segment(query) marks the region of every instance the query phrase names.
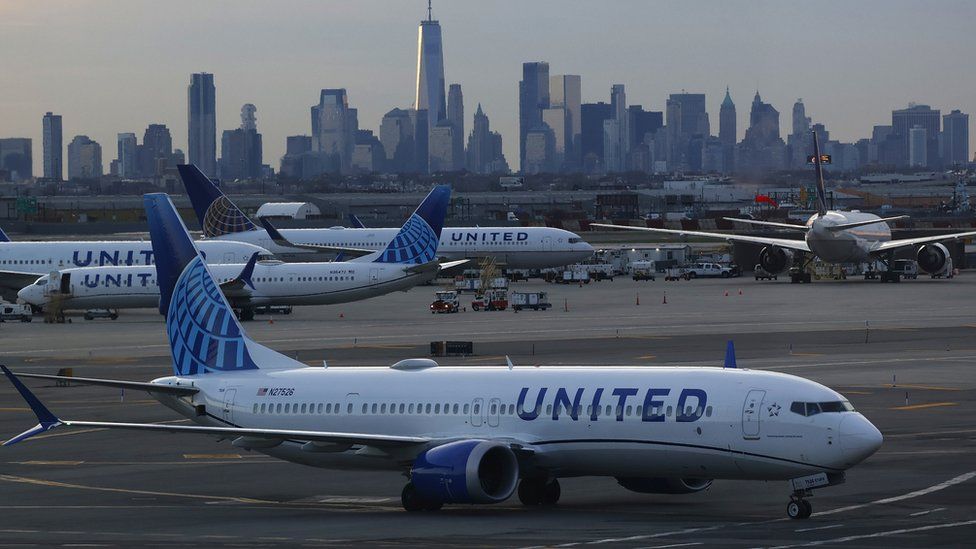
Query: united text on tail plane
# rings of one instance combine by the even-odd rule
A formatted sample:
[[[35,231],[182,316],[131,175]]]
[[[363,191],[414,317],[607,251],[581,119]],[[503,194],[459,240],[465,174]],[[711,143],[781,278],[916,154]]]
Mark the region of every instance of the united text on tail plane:
[[[145,382],[71,378],[76,382],[143,390],[196,425],[150,424],[59,419],[5,366],[4,372],[37,415],[38,425],[4,443],[9,445],[59,426],[202,434],[232,440],[233,445],[297,463],[320,467],[396,469],[409,476],[400,496],[407,511],[433,510],[450,503],[502,503],[516,492],[525,505],[552,504],[560,498],[559,477],[614,476],[624,488],[640,492],[687,493],[705,490],[716,479],[792,480],[788,515],[804,519],[812,509],[805,497],[811,489],[843,481],[845,471],[874,453],[882,443],[881,433],[840,394],[815,382],[786,374],[737,369],[730,344],[726,368],[518,367],[441,367],[429,359],[406,359],[387,368],[310,368],[252,340],[244,332],[166,194],[145,196],[161,293],[160,304],[173,357],[173,375]]]
[[[437,257],[437,246],[450,198],[450,187],[440,186],[432,190],[385,249],[348,261],[289,263],[273,260],[257,261],[257,254],[246,263],[211,265],[211,273],[232,306],[239,311],[242,319],[252,319],[255,307],[274,305],[318,305],[351,302],[409,289],[433,279],[440,270],[465,261],[440,263]],[[93,267],[66,269],[42,276],[17,293],[18,300],[40,308],[56,306],[62,310],[100,308],[112,309],[154,307],[160,302],[155,266],[138,265]],[[229,244],[219,240],[206,242]]]
[[[765,270],[777,274],[785,271],[793,264],[794,254],[800,254],[805,258],[804,267],[815,256],[828,263],[854,263],[878,260],[890,265],[895,250],[913,247],[920,267],[927,272],[935,274],[943,272],[950,263],[949,251],[941,242],[976,237],[976,231],[964,232],[908,239],[891,240],[891,231],[887,222],[904,219],[909,216],[883,217],[857,211],[828,210],[822,163],[830,158],[821,154],[817,134],[813,131],[814,153],[811,159],[816,171],[818,212],[810,217],[805,225],[730,218],[726,219],[758,226],[804,232],[803,240],[731,234],[627,226],[595,223],[590,226],[712,238],[733,242],[741,242],[764,245],[760,253],[760,263]],[[793,282],[810,282],[810,274],[801,269],[791,274]],[[897,280],[897,274],[889,271],[882,276],[882,281]]]
[[[209,238],[228,239],[254,243],[281,255],[320,252],[353,255],[369,253],[384,248],[397,232],[397,228],[366,228],[276,229],[266,223],[262,229],[245,214],[208,178],[193,165],[179,165],[179,171],[205,236]],[[440,239],[439,256],[450,260],[491,258],[499,264],[509,268],[539,268],[563,266],[589,258],[594,249],[576,234],[561,229],[545,227],[445,227]]]

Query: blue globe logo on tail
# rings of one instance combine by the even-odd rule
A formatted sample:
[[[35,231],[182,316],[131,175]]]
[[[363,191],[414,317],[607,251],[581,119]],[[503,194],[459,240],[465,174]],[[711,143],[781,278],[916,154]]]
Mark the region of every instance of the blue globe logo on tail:
[[[245,339],[231,309],[227,305],[217,285],[207,271],[202,259],[198,256],[189,262],[178,279],[174,288],[167,314],[167,332],[170,339],[174,368],[178,375],[194,375],[214,371],[229,371],[257,369],[247,349]]]
[[[451,194],[450,187],[446,185],[439,185],[433,189],[410,217],[393,239],[374,261],[382,263],[397,263],[420,264],[431,262],[437,258],[437,250]]]
[[[205,236],[214,237],[254,230],[258,227],[226,196],[222,195],[213,201],[207,209],[203,219],[202,226]]]

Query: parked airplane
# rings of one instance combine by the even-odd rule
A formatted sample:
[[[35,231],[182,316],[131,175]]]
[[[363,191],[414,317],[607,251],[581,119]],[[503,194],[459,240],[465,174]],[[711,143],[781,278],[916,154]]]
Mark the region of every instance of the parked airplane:
[[[383,248],[397,232],[396,228],[358,228],[282,229],[275,234],[269,234],[270,224],[265,223],[265,229],[261,229],[250,219],[208,178],[193,165],[179,165],[179,171],[205,236],[209,238],[230,239],[249,242],[266,247],[277,254],[312,253],[343,253],[347,255],[362,255]],[[439,256],[449,259],[473,259],[492,258],[501,266],[509,268],[539,268],[563,266],[589,258],[594,249],[576,234],[560,229],[544,227],[458,227],[445,229],[440,240]]]
[[[938,274],[945,270],[951,258],[948,250],[941,242],[976,236],[974,231],[907,239],[891,240],[891,230],[886,222],[909,218],[904,216],[881,218],[873,214],[856,211],[828,210],[822,164],[829,161],[829,156],[821,154],[816,132],[813,132],[814,154],[811,159],[816,171],[818,212],[810,217],[805,225],[732,218],[726,220],[760,226],[804,232],[804,240],[798,240],[684,230],[677,230],[594,223],[592,226],[701,237],[765,245],[759,256],[760,265],[771,274],[782,273],[793,264],[794,254],[799,254],[803,260],[801,268],[791,272],[791,282],[811,282],[811,275],[805,268],[816,256],[828,263],[855,263],[880,260],[890,269],[881,275],[882,282],[900,281],[899,273],[890,270],[895,250],[916,246],[916,257],[920,268],[929,273]]]
[[[714,479],[792,480],[792,495],[786,511],[793,518],[808,518],[813,508],[805,498],[812,489],[842,482],[846,470],[873,454],[882,444],[882,434],[839,393],[809,380],[781,373],[737,369],[730,344],[724,368],[522,367],[441,367],[429,359],[405,359],[387,368],[309,368],[250,339],[236,319],[166,194],[149,194],[145,198],[161,290],[160,311],[165,315],[174,373],[147,383],[71,377],[72,382],[143,390],[197,425],[152,424],[58,419],[6,366],[2,369],[36,414],[40,424],[3,443],[8,446],[59,426],[138,430],[208,435],[233,440],[232,445],[294,462],[319,467],[386,468],[403,471],[409,479],[400,496],[407,511],[436,510],[446,503],[499,503],[516,492],[525,505],[553,504],[560,498],[559,477],[614,476],[624,488],[643,493],[692,493],[707,489]],[[37,374],[17,374],[23,377],[59,378]]]
[[[257,261],[257,253],[245,264],[212,265],[211,273],[232,306],[243,320],[252,320],[255,307],[274,305],[318,305],[351,302],[408,289],[433,279],[441,268],[450,268],[466,260],[439,264],[436,256],[438,242],[450,197],[449,186],[438,186],[430,193],[387,246],[386,250],[344,262],[285,263],[274,260]],[[60,310],[100,308],[114,309],[156,307],[160,302],[155,267],[139,265],[74,268],[39,277],[34,284],[25,287],[17,293],[18,300],[36,307],[57,306]]]
[[[20,241],[16,242],[0,239],[0,297],[10,301],[16,300],[17,291],[32,284],[41,276],[57,270],[76,267],[136,265],[153,265],[153,254],[150,242],[146,241]],[[200,241],[200,249],[210,264],[229,263],[244,263],[255,254],[264,259],[273,258],[272,254],[266,249],[253,244],[228,240]]]

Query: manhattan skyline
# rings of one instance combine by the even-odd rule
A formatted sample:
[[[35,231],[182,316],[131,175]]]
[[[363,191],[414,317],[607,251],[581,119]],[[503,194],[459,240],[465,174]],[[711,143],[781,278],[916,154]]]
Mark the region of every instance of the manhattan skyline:
[[[475,104],[481,104],[505,139],[505,155],[516,168],[518,153],[518,87],[523,61],[548,61],[553,74],[581,74],[583,102],[609,101],[611,84],[625,83],[629,103],[660,111],[671,92],[705,93],[710,122],[715,127],[727,84],[737,105],[746,105],[756,90],[782,113],[800,96],[814,121],[825,123],[834,138],[849,142],[870,135],[872,125],[890,123],[891,111],[913,102],[976,113],[976,76],[968,56],[976,43],[971,28],[976,9],[972,2],[819,2],[814,14],[801,2],[615,2],[605,6],[581,2],[483,3],[442,0],[433,4],[434,16],[443,28],[445,82],[462,84],[468,106],[464,125],[470,127]],[[427,14],[424,1],[288,2],[276,7],[261,2],[171,2],[164,4],[91,1],[36,3],[16,0],[0,5],[0,47],[9,54],[0,78],[0,135],[26,137],[41,145],[41,118],[47,110],[63,116],[64,142],[81,133],[107,146],[122,132],[140,132],[150,123],[167,123],[174,137],[173,146],[187,151],[186,84],[191,72],[213,72],[217,93],[217,132],[238,127],[241,104],[252,103],[259,108],[266,160],[275,167],[285,148],[285,136],[308,133],[308,109],[323,88],[345,88],[359,115],[360,127],[376,130],[384,113],[393,107],[410,108],[416,92],[416,27]],[[747,113],[739,109],[737,138],[743,137]],[[42,155],[34,154],[34,172],[41,172]]]

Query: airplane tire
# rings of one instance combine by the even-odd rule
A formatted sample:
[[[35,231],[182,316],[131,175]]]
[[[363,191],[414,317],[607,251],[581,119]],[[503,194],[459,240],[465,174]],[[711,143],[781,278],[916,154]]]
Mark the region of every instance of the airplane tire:
[[[542,500],[542,505],[555,505],[559,501],[561,494],[561,488],[557,479],[553,479],[550,483],[546,484],[544,490]]]
[[[803,507],[799,501],[790,501],[788,504],[786,509],[788,517],[792,519],[800,519],[803,511]]]
[[[417,493],[413,483],[407,483],[404,487],[401,494],[401,503],[404,509],[409,512],[418,512],[426,509],[428,504],[421,499]]]
[[[519,483],[518,492],[518,496],[521,503],[526,506],[537,506],[542,504],[545,485],[538,479],[524,479]]]

